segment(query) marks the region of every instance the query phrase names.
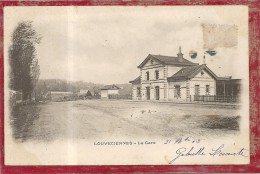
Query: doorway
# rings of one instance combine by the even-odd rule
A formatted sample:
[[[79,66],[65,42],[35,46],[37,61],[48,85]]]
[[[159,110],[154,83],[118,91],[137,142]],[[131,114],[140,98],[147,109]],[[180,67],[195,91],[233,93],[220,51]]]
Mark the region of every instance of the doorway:
[[[158,100],[160,99],[160,95],[159,86],[156,86],[155,89],[155,99]]]
[[[150,87],[146,87],[146,92],[147,100],[150,100]]]

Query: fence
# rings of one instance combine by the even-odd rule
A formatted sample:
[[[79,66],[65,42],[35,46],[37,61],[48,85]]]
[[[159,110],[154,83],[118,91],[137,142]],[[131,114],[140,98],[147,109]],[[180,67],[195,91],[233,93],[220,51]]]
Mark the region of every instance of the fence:
[[[132,95],[125,95],[113,94],[109,94],[108,97],[108,99],[132,99],[131,96]]]
[[[205,102],[225,102],[230,103],[239,102],[239,97],[237,96],[227,96],[211,95],[194,95],[194,101]]]

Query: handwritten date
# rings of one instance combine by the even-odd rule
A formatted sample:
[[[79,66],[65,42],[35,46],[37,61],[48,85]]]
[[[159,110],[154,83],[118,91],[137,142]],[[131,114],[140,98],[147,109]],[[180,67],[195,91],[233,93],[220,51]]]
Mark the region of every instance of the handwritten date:
[[[197,139],[189,137],[181,137],[174,140],[170,139],[165,140],[167,141],[163,143],[165,144],[169,144],[172,143],[176,144],[180,144],[184,142],[196,143],[200,143],[201,141],[201,139]]]

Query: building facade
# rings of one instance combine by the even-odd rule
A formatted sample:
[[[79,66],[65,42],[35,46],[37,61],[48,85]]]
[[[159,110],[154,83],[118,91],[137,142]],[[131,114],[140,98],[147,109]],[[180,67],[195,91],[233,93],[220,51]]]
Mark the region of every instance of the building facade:
[[[153,55],[149,54],[146,58],[138,67],[140,70],[140,76],[129,82],[132,83],[132,100],[154,100],[177,101],[190,101],[196,99],[197,96],[212,96],[216,95],[216,82],[218,77],[204,64],[201,65],[191,62],[184,58],[180,48],[178,53],[176,57],[157,55]]]
[[[101,99],[117,99],[119,94],[119,89],[121,89],[117,86],[113,84],[114,85],[107,85],[101,88]]]

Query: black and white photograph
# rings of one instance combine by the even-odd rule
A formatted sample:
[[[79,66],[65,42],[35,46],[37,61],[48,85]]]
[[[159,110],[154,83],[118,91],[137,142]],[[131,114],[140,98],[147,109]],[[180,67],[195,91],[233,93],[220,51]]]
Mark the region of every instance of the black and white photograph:
[[[20,7],[4,7],[4,48],[5,134],[5,165],[195,165],[246,164],[250,163],[249,114],[249,85],[248,10],[247,6],[75,6],[20,6]]]

